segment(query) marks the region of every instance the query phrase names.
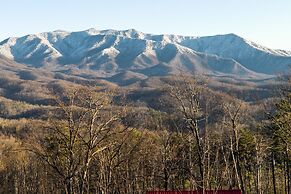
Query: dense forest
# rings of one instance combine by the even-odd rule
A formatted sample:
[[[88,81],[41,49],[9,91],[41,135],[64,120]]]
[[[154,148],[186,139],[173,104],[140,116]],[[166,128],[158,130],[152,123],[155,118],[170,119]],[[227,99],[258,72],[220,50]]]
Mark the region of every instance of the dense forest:
[[[241,94],[208,87],[207,83],[198,79],[180,76],[182,78],[169,81],[150,95],[140,94],[143,100],[135,100],[135,94],[119,88],[111,88],[85,83],[72,87],[59,87],[51,85],[45,89],[34,87],[34,90],[17,90],[10,90],[16,96],[23,96],[20,100],[16,98],[11,101],[4,97],[0,97],[0,193],[31,194],[65,193],[70,194],[78,193],[123,194],[141,194],[151,190],[198,190],[239,189],[244,193],[256,194],[275,193],[291,193],[291,88],[290,83],[283,85],[271,100],[263,100],[249,101],[250,97],[257,98],[250,93],[246,98]],[[20,84],[13,84],[0,80],[7,88],[20,87]],[[25,94],[45,95],[45,98],[31,98]]]

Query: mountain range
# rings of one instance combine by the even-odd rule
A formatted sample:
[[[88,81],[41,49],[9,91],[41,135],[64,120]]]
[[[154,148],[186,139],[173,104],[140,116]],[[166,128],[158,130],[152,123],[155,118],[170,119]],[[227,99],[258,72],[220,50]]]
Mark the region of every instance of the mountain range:
[[[122,85],[126,85],[155,76],[179,75],[181,73],[204,75],[214,77],[230,77],[235,79],[262,80],[273,77],[279,74],[283,74],[289,71],[291,63],[291,52],[287,51],[270,49],[243,38],[234,34],[230,34],[200,37],[196,37],[173,35],[156,35],[140,32],[133,29],[120,31],[116,30],[102,30],[90,29],[85,31],[73,32],[61,31],[61,30],[28,35],[21,37],[12,37],[0,42],[0,68],[1,72],[16,71],[15,68],[22,69],[18,74],[20,76],[34,76],[24,72],[38,71],[49,73],[60,73],[66,75],[80,77],[78,78],[102,79]]]

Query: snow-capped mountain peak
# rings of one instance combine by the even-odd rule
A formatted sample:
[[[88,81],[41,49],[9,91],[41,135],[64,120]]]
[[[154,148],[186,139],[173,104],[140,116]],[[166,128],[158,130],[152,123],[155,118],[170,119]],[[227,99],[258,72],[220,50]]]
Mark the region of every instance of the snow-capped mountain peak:
[[[86,68],[91,74],[111,76],[124,71],[129,71],[145,75],[145,77],[152,75],[164,75],[178,72],[178,69],[182,69],[187,72],[193,72],[214,75],[221,75],[253,77],[261,77],[262,73],[274,75],[278,73],[285,72],[291,63],[291,53],[288,51],[270,49],[243,38],[234,34],[229,34],[203,37],[171,35],[157,35],[140,32],[134,29],[122,30],[99,30],[92,28],[87,30],[75,32],[69,32],[61,30],[30,35],[18,38],[10,38],[5,40],[0,43],[0,54],[15,61],[37,67],[49,65],[57,69],[68,68],[72,67],[81,69]]]

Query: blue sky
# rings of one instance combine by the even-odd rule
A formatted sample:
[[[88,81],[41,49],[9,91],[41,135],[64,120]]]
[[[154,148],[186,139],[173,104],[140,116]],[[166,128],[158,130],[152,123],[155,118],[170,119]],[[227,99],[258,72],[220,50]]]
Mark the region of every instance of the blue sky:
[[[159,34],[176,34],[198,36],[213,35],[217,34],[234,33],[271,48],[277,48],[291,50],[291,0],[186,0],[83,0],[0,0],[1,11],[0,12],[1,23],[0,34],[0,40],[4,39],[10,36],[21,36],[26,34],[61,29],[71,31],[84,30],[93,27],[99,29],[126,29],[133,28],[145,32]]]

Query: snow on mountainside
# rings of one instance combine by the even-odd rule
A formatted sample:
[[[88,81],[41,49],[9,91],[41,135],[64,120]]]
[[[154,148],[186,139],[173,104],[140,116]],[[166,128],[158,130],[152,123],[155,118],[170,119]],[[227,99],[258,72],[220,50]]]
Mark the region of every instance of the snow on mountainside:
[[[105,77],[106,79],[113,80],[123,79],[127,83],[136,80],[145,79],[150,76],[160,76],[184,72],[220,76],[227,76],[245,78],[255,78],[260,79],[268,76],[264,74],[274,75],[285,71],[291,63],[291,53],[287,51],[269,49],[244,39],[234,34],[220,35],[208,37],[192,37],[173,35],[153,35],[140,32],[133,29],[121,31],[113,30],[103,30],[89,29],[89,30],[77,32],[56,31],[24,36],[19,38],[8,38],[0,43],[0,54],[17,62],[40,68],[48,68],[52,71],[59,71],[77,75],[95,77]]]
[[[235,60],[244,66],[249,69],[257,72],[271,74],[275,74],[284,72],[288,69],[291,64],[291,52],[279,50],[273,50],[262,46],[248,40],[242,38],[234,34],[228,34],[224,35],[219,35],[206,37],[202,37],[194,39],[187,39],[178,43],[182,45],[190,48],[197,51],[206,53],[213,54],[226,58],[231,58]]]

